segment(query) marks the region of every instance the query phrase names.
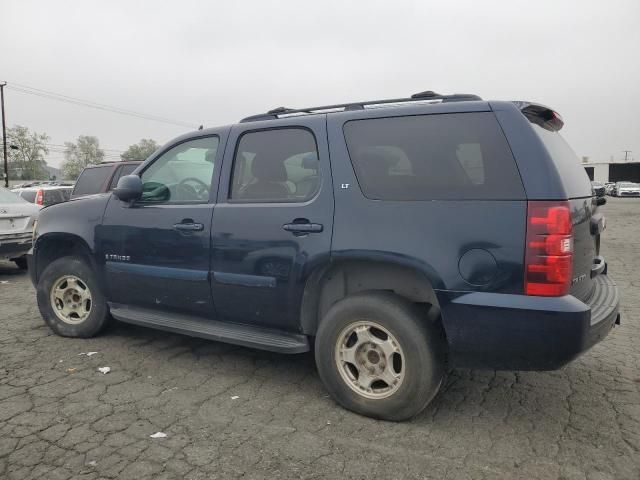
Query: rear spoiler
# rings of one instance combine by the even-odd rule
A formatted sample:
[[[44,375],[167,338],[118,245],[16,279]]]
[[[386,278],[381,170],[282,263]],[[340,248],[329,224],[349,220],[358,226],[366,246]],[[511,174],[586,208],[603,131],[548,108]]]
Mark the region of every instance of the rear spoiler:
[[[512,102],[517,106],[526,118],[531,122],[547,130],[557,132],[564,126],[564,122],[561,116],[555,111],[544,105],[529,102],[517,101]]]

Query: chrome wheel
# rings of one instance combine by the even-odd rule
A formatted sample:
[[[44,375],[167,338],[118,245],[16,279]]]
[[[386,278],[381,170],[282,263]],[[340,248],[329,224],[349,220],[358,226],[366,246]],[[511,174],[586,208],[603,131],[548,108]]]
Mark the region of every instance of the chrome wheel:
[[[385,398],[396,392],[402,384],[405,369],[403,352],[399,343],[389,331],[377,323],[369,321],[358,321],[343,329],[339,335],[335,350],[335,360],[341,376],[347,385],[353,390],[366,398],[375,399]]]
[[[75,276],[71,275],[65,275],[54,282],[50,294],[50,300],[52,308],[58,318],[62,321],[68,324],[80,324],[89,316],[92,306],[92,298],[91,293],[87,285],[82,280]]]

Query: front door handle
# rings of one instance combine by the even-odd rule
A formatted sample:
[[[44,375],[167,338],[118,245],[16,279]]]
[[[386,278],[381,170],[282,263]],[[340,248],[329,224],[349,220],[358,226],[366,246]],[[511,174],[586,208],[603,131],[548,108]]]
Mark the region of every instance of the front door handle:
[[[203,231],[204,229],[204,225],[200,223],[179,223],[173,225],[174,229],[181,231]]]
[[[295,234],[318,233],[323,232],[323,225],[315,223],[290,223],[283,225],[283,229],[287,231],[291,232]]]

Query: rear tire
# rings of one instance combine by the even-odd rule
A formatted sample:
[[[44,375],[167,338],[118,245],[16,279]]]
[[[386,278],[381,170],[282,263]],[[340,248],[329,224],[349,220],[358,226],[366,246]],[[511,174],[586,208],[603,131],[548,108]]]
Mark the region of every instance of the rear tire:
[[[424,409],[437,393],[445,373],[446,359],[446,345],[439,318],[432,318],[415,305],[391,293],[383,292],[365,292],[349,296],[333,305],[322,320],[317,333],[315,345],[315,357],[319,374],[331,396],[343,407],[363,415],[386,420],[399,421],[411,418]]]
[[[96,335],[105,327],[109,318],[108,309],[105,298],[97,282],[93,271],[86,261],[79,257],[67,256],[54,261],[45,268],[39,280],[37,287],[37,301],[40,312],[47,325],[58,335],[68,337],[88,338]]]

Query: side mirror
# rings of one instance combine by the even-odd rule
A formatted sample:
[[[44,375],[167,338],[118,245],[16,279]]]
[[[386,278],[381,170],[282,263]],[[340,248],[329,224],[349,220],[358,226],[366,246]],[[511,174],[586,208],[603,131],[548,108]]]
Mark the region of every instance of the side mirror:
[[[607,202],[607,201],[606,197],[602,196],[600,196],[596,198],[596,205],[599,206],[605,205]]]
[[[142,182],[139,176],[135,175],[128,175],[120,178],[118,182],[117,187],[113,190],[113,194],[122,201],[127,202],[138,200],[142,195]]]

